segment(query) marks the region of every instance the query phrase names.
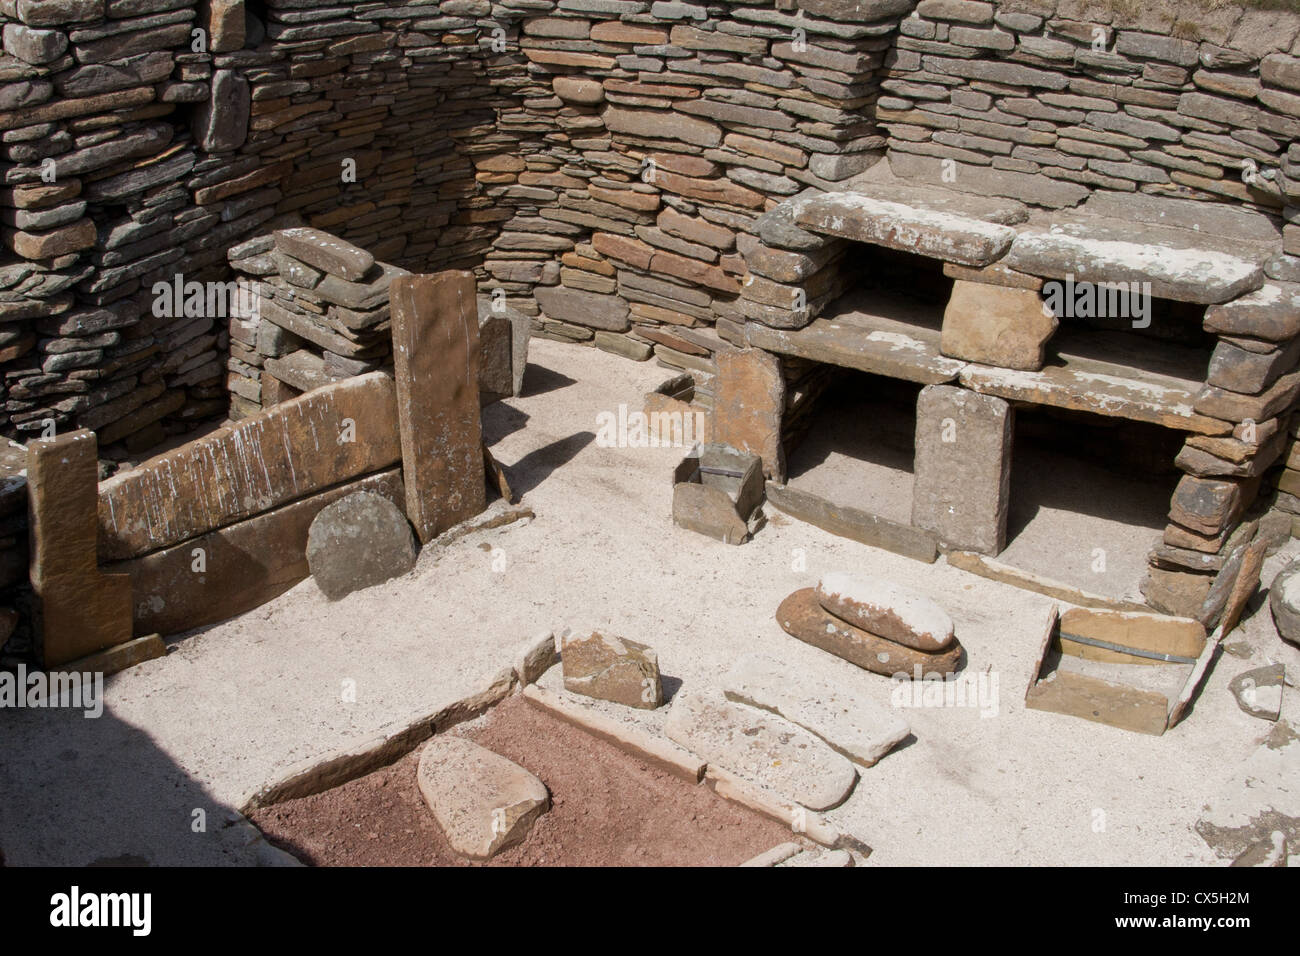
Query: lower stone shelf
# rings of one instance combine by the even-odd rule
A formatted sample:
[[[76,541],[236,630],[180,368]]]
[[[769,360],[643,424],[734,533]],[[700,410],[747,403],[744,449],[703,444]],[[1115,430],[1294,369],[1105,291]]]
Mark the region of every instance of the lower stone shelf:
[[[1166,354],[1158,368],[1143,368],[1130,363],[1132,352],[1126,349],[1127,337],[1111,333],[1079,333],[1061,329],[1048,346],[1052,353],[1042,371],[1025,372],[975,364],[965,365],[958,377],[961,384],[975,391],[1012,400],[1152,423],[1170,428],[1210,435],[1229,434],[1232,424],[1196,413],[1193,409],[1194,398],[1204,382],[1205,358],[1192,349],[1172,346],[1174,352]]]
[[[943,306],[924,303],[905,295],[856,291],[842,297],[828,308],[827,313],[801,330],[773,329],[752,321],[745,326],[747,344],[769,351],[924,384],[938,384],[953,381],[968,363],[940,355],[939,346]]]
[[[1062,328],[1050,341],[1048,365],[1035,373],[970,363],[940,354],[942,307],[900,294],[860,291],[845,294],[807,327],[795,330],[774,329],[752,321],[745,324],[746,344],[771,352],[923,384],[958,382],[967,388],[1013,401],[1095,413],[1208,435],[1222,435],[1231,432],[1232,424],[1196,413],[1193,408],[1194,397],[1203,385],[1208,356],[1194,348],[1163,343],[1160,358],[1139,357],[1141,342],[1128,334]]]

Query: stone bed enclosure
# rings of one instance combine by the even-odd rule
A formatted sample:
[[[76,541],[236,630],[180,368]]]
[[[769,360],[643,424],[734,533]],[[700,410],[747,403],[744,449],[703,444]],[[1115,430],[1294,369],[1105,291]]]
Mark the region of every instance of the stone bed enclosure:
[[[784,0],[715,4],[629,0],[456,0],[402,4],[271,0],[1,0],[0,123],[4,144],[0,354],[6,393],[0,428],[12,440],[95,431],[98,457],[128,464],[172,436],[229,418],[287,414],[277,403],[324,384],[359,403],[384,402],[376,370],[392,361],[387,282],[404,272],[474,271],[490,397],[518,392],[525,330],[693,373],[696,399],[713,404],[712,437],[759,453],[776,483],[803,406],[830,365],[925,385],[919,399],[913,528],[948,546],[996,555],[1003,544],[1013,410],[1045,406],[1157,424],[1185,438],[1163,546],[1154,553],[1146,597],[1161,610],[1198,615],[1213,578],[1243,545],[1237,526],[1274,502],[1272,487],[1292,481],[1290,416],[1300,384],[1300,225],[1300,14],[1184,4],[1172,12],[1066,0]],[[1051,319],[1042,313],[1043,282],[1150,282],[1154,304],[1149,328]],[[361,273],[334,274],[276,254],[271,233],[306,224],[363,248],[373,260]],[[259,317],[159,308],[158,284],[254,280],[263,292]],[[0,586],[20,588],[29,570],[23,481],[0,486]],[[390,453],[346,465],[334,480],[380,481],[402,456]],[[100,569],[143,558],[100,537]],[[928,440],[922,429],[951,420],[964,441]],[[10,451],[5,473],[17,475],[26,458]]]

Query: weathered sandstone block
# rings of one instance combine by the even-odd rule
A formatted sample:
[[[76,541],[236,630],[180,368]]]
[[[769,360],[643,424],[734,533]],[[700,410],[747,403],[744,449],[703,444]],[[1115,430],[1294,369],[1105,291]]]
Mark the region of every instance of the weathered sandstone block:
[[[922,389],[917,406],[912,523],[932,532],[953,547],[996,555],[1004,546],[1008,507],[1014,411],[1006,400],[947,385],[932,385]]]

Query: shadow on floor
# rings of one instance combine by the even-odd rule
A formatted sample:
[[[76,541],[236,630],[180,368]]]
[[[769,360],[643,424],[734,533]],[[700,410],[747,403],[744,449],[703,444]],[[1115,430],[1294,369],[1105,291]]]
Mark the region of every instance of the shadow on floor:
[[[595,432],[582,431],[531,451],[516,463],[507,465],[512,487],[518,496],[523,496],[541,484],[551,473],[571,460],[584,448],[595,439]]]

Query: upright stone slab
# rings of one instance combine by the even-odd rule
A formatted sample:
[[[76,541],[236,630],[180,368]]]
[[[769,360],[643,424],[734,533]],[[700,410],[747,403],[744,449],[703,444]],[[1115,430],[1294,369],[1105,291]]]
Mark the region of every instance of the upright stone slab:
[[[392,378],[378,370],[322,387],[156,457],[105,482],[100,493],[100,558],[106,560],[133,558],[175,544],[390,465],[398,460],[400,452],[395,426],[396,406]]]
[[[50,440],[33,441],[28,448],[28,490],[30,557],[30,580],[34,594],[33,611],[34,624],[41,637],[42,661],[49,668],[132,639],[131,585],[129,576],[100,574],[97,563],[98,505],[98,465],[96,436],[90,430],[80,430]]]
[[[486,508],[478,379],[479,326],[474,277],[468,271],[449,271],[434,275],[411,275],[394,278],[391,288],[392,331],[398,417],[406,496],[406,513],[423,543]]]
[[[760,349],[751,348],[720,352],[716,355],[717,373],[715,381],[714,414],[711,440],[760,456],[765,476],[784,481],[785,461],[781,435],[781,425],[785,402],[786,388],[779,357]]]
[[[995,555],[1004,547],[1008,506],[1013,423],[1013,410],[1007,401],[945,384],[924,387],[917,402],[912,524],[936,533],[942,541],[956,548]]]

